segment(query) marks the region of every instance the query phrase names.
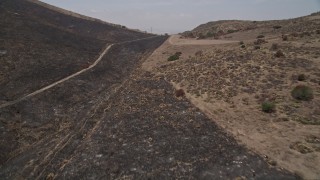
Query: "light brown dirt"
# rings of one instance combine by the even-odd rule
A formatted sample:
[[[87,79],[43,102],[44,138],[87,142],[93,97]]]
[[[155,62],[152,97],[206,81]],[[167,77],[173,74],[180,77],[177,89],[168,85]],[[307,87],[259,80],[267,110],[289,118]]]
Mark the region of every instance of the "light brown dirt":
[[[187,98],[196,106],[204,112],[214,121],[233,135],[237,140],[263,156],[272,164],[282,167],[301,176],[306,179],[320,179],[320,160],[319,143],[310,143],[309,138],[319,139],[320,135],[320,126],[300,123],[302,118],[314,118],[319,120],[319,104],[320,100],[319,95],[319,82],[317,83],[315,75],[319,72],[319,57],[314,49],[320,48],[320,39],[319,35],[315,35],[311,38],[293,38],[288,42],[283,42],[280,36],[276,37],[271,35],[267,37],[269,43],[261,45],[261,50],[254,50],[253,45],[254,39],[250,39],[248,34],[243,34],[238,36],[246,39],[246,44],[247,48],[243,49],[239,48],[237,41],[181,39],[179,36],[173,36],[152,54],[152,56],[143,64],[143,68],[163,76],[169,81],[178,89],[181,88],[185,90]],[[229,89],[239,94],[229,99],[220,99],[213,96],[215,89],[206,88],[206,83],[213,81],[218,81],[220,77],[209,75],[215,69],[206,69],[206,63],[210,65],[207,61],[214,61],[217,59],[227,62],[222,66],[228,67],[227,60],[235,58],[227,52],[236,52],[246,56],[248,53],[253,55],[249,61],[237,66],[246,72],[245,67],[259,66],[263,73],[260,80],[255,78],[251,83],[248,77],[239,74],[235,75],[242,80],[247,80],[247,86],[251,86],[256,87],[259,92],[267,92],[276,96],[278,109],[276,113],[269,114],[261,111],[261,104],[259,104],[253,94],[244,93],[235,86],[231,85]],[[281,49],[286,49],[287,59],[292,58],[301,58],[310,60],[313,67],[312,71],[301,68],[292,68],[272,66],[264,63],[264,59],[273,59],[273,52],[269,50],[272,43],[279,43]],[[294,86],[301,83],[309,85],[314,89],[315,97],[311,102],[299,102],[291,98],[290,92]],[[261,79],[265,78],[269,75],[273,76],[272,73],[279,74],[286,74],[281,87],[276,85],[270,89],[262,88],[264,83]],[[305,82],[296,82],[291,79],[295,74],[304,73],[312,80]],[[182,56],[179,60],[172,62],[168,62],[167,58],[176,52],[182,52]],[[314,48],[309,51],[305,51],[297,52],[300,47]],[[204,52],[201,58],[195,57],[195,53],[199,51]],[[293,113],[285,113],[285,107],[293,108]],[[220,74],[224,72],[231,74],[235,72],[225,69],[220,71]],[[222,85],[222,92],[227,93],[225,85]],[[229,83],[231,79],[224,79],[225,83]]]

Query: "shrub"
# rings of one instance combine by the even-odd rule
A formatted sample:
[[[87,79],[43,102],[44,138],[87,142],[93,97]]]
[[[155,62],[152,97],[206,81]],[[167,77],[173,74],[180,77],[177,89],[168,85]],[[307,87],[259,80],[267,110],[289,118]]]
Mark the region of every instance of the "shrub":
[[[201,51],[197,51],[195,54],[195,56],[202,56],[203,55],[203,51],[199,50]]]
[[[240,41],[239,44],[242,45],[245,43],[242,41]]]
[[[274,56],[278,58],[285,57],[284,53],[280,50],[278,50],[275,54]]]
[[[303,74],[299,74],[298,77],[298,81],[305,81],[306,80],[306,76]]]
[[[168,58],[168,61],[174,61],[179,59],[179,55],[178,57],[176,54],[171,56]]]
[[[282,40],[284,41],[288,41],[288,36],[286,35],[282,35]]]
[[[205,39],[205,36],[201,33],[198,34],[198,39]]]
[[[273,43],[270,49],[270,50],[274,51],[278,49],[278,44],[277,43]]]
[[[299,85],[295,87],[291,92],[292,97],[298,100],[308,101],[312,99],[313,99],[313,92],[311,88],[307,86],[303,85]]]
[[[246,47],[246,46],[244,44],[239,47],[244,48]]]
[[[279,29],[283,27],[279,25],[278,25],[272,27],[275,29]]]
[[[179,89],[175,91],[176,98],[177,97],[182,97],[186,94],[185,93],[183,89]]]
[[[318,30],[320,29],[316,30],[316,34],[320,34],[320,30]]]
[[[179,59],[182,53],[180,52],[176,52],[175,54],[170,56],[168,59],[168,61],[174,61]]]
[[[206,36],[209,37],[213,37],[215,35],[211,32],[208,32]]]
[[[227,31],[227,33],[231,33],[238,32],[238,30],[233,30],[231,29]]]
[[[258,39],[266,37],[264,35],[260,35],[256,37],[258,38]]]
[[[254,43],[256,45],[258,45],[263,44],[268,42],[264,39],[257,39]]]
[[[255,51],[256,50],[258,50],[262,47],[258,46],[254,46]]]
[[[264,103],[263,101],[261,108],[262,106],[262,111],[267,113],[271,113],[275,111],[275,106],[276,108],[275,103],[267,101],[265,101]]]

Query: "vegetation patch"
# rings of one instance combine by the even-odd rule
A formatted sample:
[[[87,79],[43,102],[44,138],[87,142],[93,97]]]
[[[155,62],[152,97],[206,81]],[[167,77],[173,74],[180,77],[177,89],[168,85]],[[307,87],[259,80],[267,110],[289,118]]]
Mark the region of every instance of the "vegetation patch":
[[[174,61],[179,59],[182,53],[180,52],[176,52],[175,54],[170,56],[168,59],[168,61]]]
[[[313,150],[307,146],[300,142],[297,142],[295,143],[291,145],[290,144],[290,148],[299,152],[303,154],[305,154],[313,152]]]
[[[299,74],[297,79],[299,80],[297,81],[305,81],[306,79],[306,78],[305,74]]]
[[[282,40],[284,41],[288,41],[288,36],[286,35],[282,35]]]
[[[278,50],[274,55],[275,57],[280,58],[285,57],[284,53],[280,50]]]
[[[273,43],[271,47],[270,48],[271,51],[279,50],[277,49],[279,48],[277,43]]]
[[[264,35],[260,35],[256,37],[258,38],[258,39],[266,37]]]
[[[177,97],[181,97],[185,96],[185,93],[183,89],[179,89],[175,91],[176,98]]]
[[[274,102],[266,101],[262,103],[261,107],[263,112],[270,113],[275,112],[276,107]]]
[[[303,85],[299,85],[295,87],[291,92],[292,97],[298,100],[308,101],[313,99],[314,95],[313,97],[313,92],[311,88],[307,86]]]
[[[281,29],[283,27],[279,25],[277,25],[272,27],[275,29]]]

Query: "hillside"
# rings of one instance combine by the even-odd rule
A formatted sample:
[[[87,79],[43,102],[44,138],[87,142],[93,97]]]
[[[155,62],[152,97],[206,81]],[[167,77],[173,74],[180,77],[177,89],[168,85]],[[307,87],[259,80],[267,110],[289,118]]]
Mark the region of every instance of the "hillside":
[[[218,21],[199,26],[191,33],[205,33],[208,29],[221,28],[224,32],[234,28],[240,31],[228,34],[223,33],[215,38],[189,38],[178,35],[174,35],[162,46],[142,66],[147,70],[154,73],[170,82],[177,89],[182,89],[190,101],[221,127],[233,135],[240,143],[245,145],[250,149],[264,157],[272,166],[281,167],[297,174],[306,179],[319,179],[320,145],[320,60],[320,13],[315,13],[311,15],[295,19],[260,22],[238,21]],[[168,58],[174,56],[174,60]]]
[[[281,35],[272,39],[266,35],[262,44],[254,45],[256,38],[249,38],[239,45],[239,40],[201,40],[152,35],[139,32],[71,12],[32,0],[5,0],[0,2],[1,47],[0,52],[0,71],[1,75],[0,92],[0,179],[265,179],[280,179],[317,178],[319,174],[317,163],[319,156],[318,146],[319,132],[317,107],[319,107],[317,49],[319,45],[319,34],[313,28],[296,36],[289,34],[284,42]],[[297,83],[296,68],[305,75],[302,83],[312,87],[314,94],[313,98],[303,101],[292,99],[288,93]],[[260,108],[260,100],[276,101],[276,110],[269,113],[263,113]],[[273,49],[282,50],[286,56],[276,57]],[[270,51],[271,42],[278,43]],[[280,90],[279,96],[272,96]],[[307,56],[299,56],[306,51]],[[286,132],[284,127],[291,130]]]
[[[260,34],[277,36],[285,33],[302,32],[307,31],[311,29],[317,29],[319,26],[319,21],[318,21],[320,13],[318,12],[307,16],[285,20],[256,21],[230,20],[225,20],[209,22],[205,24],[200,25],[192,30],[181,33],[182,36],[192,38],[196,37],[202,39],[231,39],[244,40],[250,36],[251,38],[260,35]]]
[[[150,36],[150,35],[110,25],[105,23],[95,22],[70,16],[51,10],[30,2],[21,0],[4,0],[0,2],[0,18],[1,34],[0,39],[1,45],[0,50],[7,52],[1,56],[0,67],[0,102],[3,102],[15,99],[29,93],[86,67],[96,59],[106,46],[107,43],[113,43],[137,39]]]

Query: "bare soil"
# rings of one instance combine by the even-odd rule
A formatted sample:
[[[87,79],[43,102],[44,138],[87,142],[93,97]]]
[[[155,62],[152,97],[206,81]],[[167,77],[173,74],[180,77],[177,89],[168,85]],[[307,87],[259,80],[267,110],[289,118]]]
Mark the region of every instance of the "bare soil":
[[[320,179],[320,160],[319,141],[310,139],[320,139],[320,80],[320,63],[318,50],[320,46],[320,36],[315,30],[311,29],[310,34],[305,32],[298,32],[299,36],[289,35],[289,41],[283,41],[281,35],[276,36],[272,35],[265,37],[266,43],[260,44],[258,49],[254,43],[257,39],[254,34],[250,36],[245,33],[239,40],[244,40],[245,48],[241,48],[240,43],[228,43],[231,41],[215,40],[209,40],[181,39],[178,35],[171,38],[159,48],[152,55],[143,65],[144,69],[162,76],[177,89],[183,88],[190,101],[221,127],[231,133],[240,143],[245,145],[250,149],[265,157],[267,161],[277,166],[282,167],[307,179]],[[307,85],[313,89],[314,97],[311,101],[299,101],[291,97],[291,90],[296,86],[302,84]],[[261,103],[267,100],[274,102],[276,106],[276,113],[266,113],[261,110]],[[168,56],[176,52],[182,52],[181,58],[173,62],[167,62]],[[280,49],[286,56],[278,59],[273,55]],[[298,74],[304,74],[307,78],[303,81],[298,81]],[[275,42],[278,46],[276,51],[271,48]]]

